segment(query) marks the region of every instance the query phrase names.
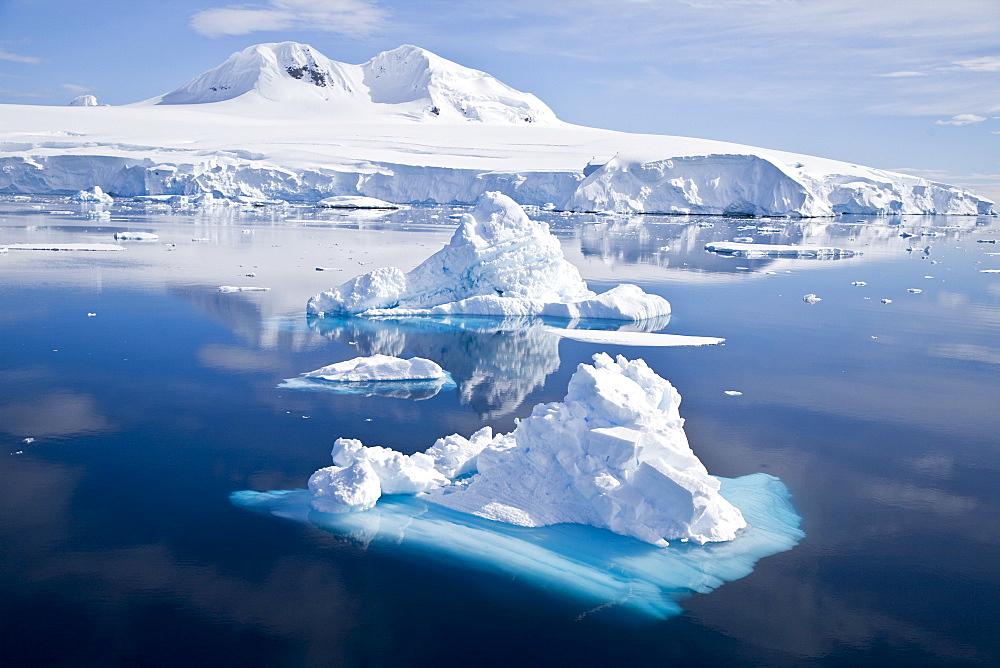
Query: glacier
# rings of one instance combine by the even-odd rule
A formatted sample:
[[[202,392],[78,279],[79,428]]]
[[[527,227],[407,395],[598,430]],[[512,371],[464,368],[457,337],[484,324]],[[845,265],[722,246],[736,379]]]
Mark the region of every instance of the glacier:
[[[156,98],[122,106],[78,106],[0,105],[0,193],[71,194],[96,187],[119,197],[172,195],[314,203],[329,197],[370,197],[394,203],[470,204],[489,191],[499,191],[520,203],[573,211],[811,217],[850,214],[993,214],[993,203],[966,190],[922,178],[831,160],[725,142],[662,135],[634,134],[577,126],[562,121],[536,96],[513,89],[485,73],[458,65],[417,46],[405,45],[380,54],[360,66],[333,61],[304,43],[282,42],[255,45],[234,54],[221,65]]]
[[[494,435],[488,426],[466,439],[457,433],[439,440],[426,451],[408,455],[380,446],[366,446],[356,439],[338,438],[331,453],[333,465],[319,470],[308,480],[315,510],[345,512],[372,508],[382,494],[427,494],[426,501],[487,519],[529,527],[568,523],[591,525],[661,547],[673,540],[701,543],[733,540],[747,524],[741,512],[719,493],[720,486],[689,447],[679,412],[680,394],[641,360],[615,359],[598,352],[590,365],[581,363],[570,380],[564,401],[538,405],[511,433]]]
[[[486,315],[503,317],[520,316],[548,316],[568,319],[591,318],[638,321],[669,315],[671,306],[664,298],[643,292],[638,286],[623,283],[598,296],[589,290],[575,267],[565,259],[559,242],[544,223],[531,220],[520,206],[510,198],[497,192],[489,192],[482,196],[471,214],[463,214],[449,243],[406,274],[394,267],[380,268],[353,278],[336,288],[315,295],[307,302],[307,314],[314,316],[341,315],[392,316]]]

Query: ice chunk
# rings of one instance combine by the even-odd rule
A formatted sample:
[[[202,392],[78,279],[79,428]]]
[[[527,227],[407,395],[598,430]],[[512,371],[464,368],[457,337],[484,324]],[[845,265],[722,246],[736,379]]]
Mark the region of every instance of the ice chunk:
[[[639,619],[662,619],[682,613],[678,600],[696,592],[706,593],[724,583],[749,575],[757,560],[792,548],[805,535],[798,527],[800,520],[789,502],[789,492],[777,478],[759,473],[735,479],[719,479],[721,495],[743,511],[749,525],[732,541],[701,546],[685,544],[662,549],[587,526],[564,524],[531,529],[503,524],[447,509],[411,496],[384,497],[371,511],[346,513],[316,512],[310,506],[317,498],[307,490],[234,492],[229,498],[237,506],[263,514],[308,523],[369,549],[425,557],[445,566],[458,585],[469,578],[512,578],[565,598],[578,614],[625,615]]]
[[[109,204],[113,204],[113,198],[109,195],[103,192],[100,186],[95,185],[89,190],[82,190],[78,192],[71,198],[73,201]]]
[[[892,300],[887,298],[883,298],[882,300],[881,298],[881,303],[885,304],[889,304],[892,303]]]
[[[922,293],[922,290],[917,288],[908,288],[906,292],[916,294]]]
[[[853,281],[851,284],[852,286],[861,287],[867,286],[867,282],[863,281]]]
[[[96,96],[89,94],[76,96],[69,104],[69,106],[86,107],[94,107],[99,106]]]
[[[564,258],[559,241],[549,231],[547,225],[529,219],[521,207],[508,197],[492,191],[481,197],[473,213],[464,215],[450,243],[407,274],[394,267],[380,268],[352,279],[337,288],[316,295],[308,301],[308,314],[324,316],[355,314],[397,316],[431,315],[548,316],[567,318],[602,318],[620,320],[640,320],[670,313],[669,303],[660,296],[646,294],[636,286],[621,285],[599,296],[588,289],[577,269]]]
[[[818,302],[823,300],[816,295],[817,294],[810,293],[803,296],[802,299],[805,303],[812,304],[818,303]]]
[[[334,513],[348,512],[354,510],[366,510],[372,508],[380,497],[382,492],[379,478],[367,460],[361,459],[345,467],[331,466],[315,472],[308,481],[308,487],[313,496],[311,504],[313,508],[321,512]]]
[[[489,439],[489,433],[479,432],[467,441],[449,436],[424,453],[405,455],[383,447],[366,447],[354,439],[337,439],[332,455],[335,466],[348,466],[360,459],[367,459],[380,479],[383,493],[443,492],[427,499],[450,508],[489,519],[526,526],[542,526],[560,523],[588,524],[660,546],[675,538],[700,543],[731,540],[746,523],[739,510],[720,495],[718,481],[710,476],[687,443],[678,409],[680,397],[675,389],[640,360],[631,361],[602,354],[595,355],[593,365],[581,364],[570,381],[565,401],[536,406],[529,418],[520,421],[513,432]],[[479,471],[464,485],[453,485],[449,479],[474,470]]]
[[[271,288],[267,287],[245,286],[219,286],[219,291],[224,293],[241,292],[259,292],[270,291]]]
[[[727,390],[723,392],[729,396],[742,396],[743,393],[740,391],[731,390]]]

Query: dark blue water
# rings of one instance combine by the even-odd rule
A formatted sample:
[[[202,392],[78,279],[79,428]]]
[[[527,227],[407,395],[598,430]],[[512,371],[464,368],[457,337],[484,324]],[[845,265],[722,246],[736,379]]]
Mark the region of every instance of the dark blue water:
[[[644,221],[551,216],[553,228],[594,289],[630,279],[670,299],[675,311],[665,332],[726,337],[725,346],[698,348],[600,347],[521,331],[444,331],[401,324],[380,328],[311,325],[301,314],[306,297],[372,265],[418,261],[447,239],[450,210],[419,210],[374,220],[318,216],[310,211],[234,213],[225,218],[125,209],[98,225],[68,204],[7,203],[0,218],[0,241],[107,242],[117,229],[155,231],[162,239],[115,254],[10,252],[0,258],[0,652],[5,665],[612,665],[991,664],[1000,659],[996,612],[1000,607],[1000,442],[1000,275],[979,272],[1000,266],[997,245],[976,242],[1000,237],[994,219],[857,219],[858,225],[771,222],[784,232],[756,235],[763,241],[823,241],[865,252],[852,260],[740,260],[702,252],[704,241],[747,235],[739,221],[648,218]],[[575,366],[600,350],[642,358],[679,389],[691,445],[712,473],[731,478],[764,471],[787,485],[806,537],[794,548],[757,561],[750,575],[680,600],[681,615],[639,623],[586,614],[557,587],[361,544],[320,528],[247,511],[228,500],[233,491],[301,489],[340,435],[416,453],[453,431],[468,435],[485,424],[506,432],[538,402],[560,400]],[[281,380],[360,354],[389,351],[432,357],[450,371],[460,387],[417,400],[281,390]],[[221,294],[217,285],[272,286],[271,292]],[[817,305],[803,303],[806,292],[823,297]]]

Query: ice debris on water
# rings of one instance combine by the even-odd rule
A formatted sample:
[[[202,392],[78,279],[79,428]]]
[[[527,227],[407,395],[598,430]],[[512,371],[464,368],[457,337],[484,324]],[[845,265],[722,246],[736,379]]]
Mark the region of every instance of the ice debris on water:
[[[815,294],[810,293],[803,296],[802,299],[805,303],[809,304],[813,304],[817,303],[823,300]]]
[[[32,437],[27,437],[23,439],[22,438],[22,442],[26,444],[30,444],[34,442],[36,440]]]
[[[219,291],[224,293],[243,292],[264,292],[272,290],[268,287],[242,286],[219,286]]]
[[[862,287],[867,286],[867,282],[863,281],[854,281],[850,284],[853,286]]]
[[[93,312],[89,312],[85,315],[87,315],[87,317],[95,317],[97,314]]]
[[[862,253],[847,249],[823,246],[801,246],[777,244],[763,244],[741,243],[735,242],[713,242],[705,245],[705,250],[711,252],[739,257],[755,258],[766,257],[789,257],[835,259],[853,257]]]
[[[710,475],[688,445],[679,411],[680,395],[671,384],[653,372],[643,360],[614,359],[600,352],[592,365],[580,364],[570,380],[565,400],[536,406],[529,417],[520,421],[512,433],[494,435],[488,426],[468,438],[455,434],[440,439],[425,452],[406,455],[384,447],[363,445],[357,439],[339,438],[332,451],[333,466],[318,470],[309,480],[315,510],[341,512],[371,508],[383,494],[428,494],[424,500],[484,518],[529,527],[566,523],[592,525],[660,546],[681,538],[700,543],[731,540],[747,524],[739,510],[719,494],[720,481]]]
[[[394,267],[383,267],[358,276],[333,289],[313,296],[307,304],[307,313],[320,316],[358,315],[371,316],[480,315],[487,316],[546,316],[566,318],[599,318],[619,320],[641,320],[670,314],[670,303],[660,296],[648,294],[635,285],[621,284],[599,295],[589,290],[575,267],[565,259],[558,239],[550,233],[546,224],[529,219],[522,208],[510,198],[497,192],[488,192],[481,197],[472,213],[464,215],[449,243],[407,274]]]
[[[119,240],[146,241],[158,240],[159,236],[153,233],[139,232],[129,232],[118,232],[114,234],[114,239]]]
[[[917,288],[909,288],[908,287],[907,292],[911,293],[916,294],[922,293],[922,290]]]
[[[723,392],[729,396],[741,396],[744,394],[740,391],[731,390],[727,390]]]
[[[885,304],[889,304],[892,303],[892,300],[887,298],[883,298],[882,300],[881,298],[881,303]]]

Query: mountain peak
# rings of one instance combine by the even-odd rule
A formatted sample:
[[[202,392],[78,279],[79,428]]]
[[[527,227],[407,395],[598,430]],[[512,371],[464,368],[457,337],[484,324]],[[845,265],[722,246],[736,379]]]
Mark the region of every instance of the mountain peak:
[[[381,53],[359,66],[332,61],[310,45],[293,42],[255,44],[233,54],[222,64],[192,79],[179,88],[158,98],[157,104],[199,104],[221,102],[247,96],[278,102],[352,102],[382,113],[393,112],[414,120],[448,119],[510,124],[557,121],[554,113],[534,95],[515,90],[486,73],[462,66],[417,46],[406,44]],[[344,108],[342,103],[330,111]]]

